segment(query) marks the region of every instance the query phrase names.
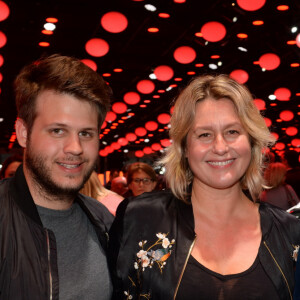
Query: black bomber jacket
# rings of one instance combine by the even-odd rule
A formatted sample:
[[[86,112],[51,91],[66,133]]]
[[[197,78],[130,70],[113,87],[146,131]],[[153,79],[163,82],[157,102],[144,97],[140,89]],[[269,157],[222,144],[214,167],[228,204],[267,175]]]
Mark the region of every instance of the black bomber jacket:
[[[119,206],[115,220],[110,230],[109,255],[109,263],[113,274],[114,294],[114,299],[156,299],[167,300],[176,299],[176,294],[195,239],[193,214],[191,205],[177,199],[168,191],[161,191],[152,193],[145,193],[138,197],[124,200]],[[262,234],[262,240],[258,255],[260,262],[275,286],[280,299],[285,300],[292,299],[294,284],[295,255],[297,247],[300,243],[300,220],[282,210],[262,202],[259,209]]]
[[[52,231],[43,227],[36,207],[30,194],[23,172],[22,164],[18,169],[14,178],[1,180],[0,183],[0,299],[7,300],[58,300],[59,288],[56,245],[55,237]],[[108,232],[110,226],[113,220],[113,216],[109,212],[103,205],[96,200],[78,194],[76,200],[93,224],[101,245],[105,251],[107,250]]]

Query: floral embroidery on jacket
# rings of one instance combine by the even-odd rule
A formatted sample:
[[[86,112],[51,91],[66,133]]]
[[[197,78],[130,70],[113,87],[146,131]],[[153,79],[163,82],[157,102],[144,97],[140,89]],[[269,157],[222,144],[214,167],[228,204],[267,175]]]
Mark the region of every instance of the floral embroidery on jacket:
[[[171,249],[175,242],[175,239],[169,240],[168,234],[162,233],[157,233],[156,236],[158,239],[151,245],[147,247],[147,240],[143,240],[138,243],[138,245],[140,248],[136,255],[136,260],[134,263],[134,267],[137,271],[137,279],[139,283],[142,276],[142,272],[144,272],[146,268],[152,269],[156,265],[157,265],[161,274],[162,274],[164,266],[165,268],[167,259],[171,256],[172,250]],[[133,299],[133,297],[128,290],[124,292],[126,299]],[[139,298],[150,299],[150,293],[146,294],[139,294]],[[130,276],[129,278],[133,287],[137,287],[135,283]]]

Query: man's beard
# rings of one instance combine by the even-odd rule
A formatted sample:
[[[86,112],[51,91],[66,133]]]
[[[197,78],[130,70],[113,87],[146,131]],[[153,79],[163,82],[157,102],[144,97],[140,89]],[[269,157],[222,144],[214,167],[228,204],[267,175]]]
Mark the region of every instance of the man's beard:
[[[69,201],[73,201],[75,197],[88,179],[94,169],[94,165],[92,165],[90,169],[87,170],[83,177],[83,181],[76,186],[62,186],[58,183],[54,181],[52,177],[51,170],[46,164],[46,157],[40,154],[35,154],[31,147],[29,142],[26,149],[25,154],[25,164],[33,180],[37,186],[37,190],[48,198],[52,198],[54,200]],[[73,175],[69,175],[70,180]]]

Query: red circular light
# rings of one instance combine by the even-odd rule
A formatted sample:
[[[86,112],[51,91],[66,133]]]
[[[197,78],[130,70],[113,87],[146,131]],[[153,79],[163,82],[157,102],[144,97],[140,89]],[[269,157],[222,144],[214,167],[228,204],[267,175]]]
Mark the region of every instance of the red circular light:
[[[123,97],[124,102],[128,103],[126,104],[134,105],[140,102],[140,95],[138,93],[134,92],[127,92]]]
[[[107,54],[109,50],[109,45],[105,40],[98,38],[94,38],[92,39],[91,39],[86,43],[85,48],[88,54],[95,57],[99,57],[103,56]]]
[[[106,116],[105,121],[110,122],[114,121],[116,118],[117,117],[115,113],[111,111],[109,111]]]
[[[145,147],[143,150],[144,153],[147,154],[151,154],[153,152],[151,148],[152,147]]]
[[[273,132],[271,132],[271,133],[276,140],[278,140],[279,136],[277,133]]]
[[[9,17],[10,11],[10,10],[8,6],[5,2],[1,1],[0,2],[0,22],[6,19],[7,19],[8,15]]]
[[[248,35],[244,33],[241,33],[237,34],[237,37],[241,39],[249,38],[248,37]]]
[[[253,25],[258,26],[262,25],[265,23],[261,20],[256,20],[252,22]]]
[[[153,92],[155,88],[155,87],[154,83],[150,80],[142,80],[137,83],[137,90],[141,93],[145,94],[149,94]]]
[[[272,123],[271,119],[265,117],[264,119],[265,121],[266,126],[269,127],[273,124]]]
[[[131,142],[135,141],[137,138],[137,136],[133,133],[127,133],[125,136],[126,139]]]
[[[263,55],[259,58],[259,65],[263,68],[267,70],[273,70],[277,68],[280,64],[280,57],[275,54],[271,53],[267,53]]]
[[[289,9],[289,6],[287,5],[279,5],[278,7],[277,5],[277,10],[281,11],[285,11]]]
[[[1,48],[6,44],[7,40],[6,36],[1,30],[0,33],[0,48]]]
[[[168,139],[164,139],[160,141],[160,142],[163,147],[167,147],[171,145],[171,141]]]
[[[160,114],[157,118],[158,122],[162,124],[168,124],[170,120],[170,118],[171,118],[169,114],[165,113]]]
[[[286,134],[290,136],[294,136],[297,135],[298,131],[299,130],[295,127],[291,126],[292,127],[288,127],[286,130]]]
[[[164,65],[163,65],[156,67],[154,70],[154,74],[155,74],[157,79],[161,81],[167,81],[171,79],[174,75],[174,71],[173,70],[171,67]]]
[[[40,41],[39,46],[43,47],[47,47],[51,45],[50,44],[49,42],[41,42]]]
[[[284,101],[289,101],[291,96],[291,91],[289,89],[282,87],[283,88],[279,88],[275,90],[274,95],[275,95],[277,100]]]
[[[160,13],[157,15],[161,18],[169,18],[170,16],[170,14],[166,13]]]
[[[162,149],[161,145],[159,143],[155,143],[151,145],[151,147],[154,151],[158,151]]]
[[[275,147],[277,150],[281,150],[285,149],[285,144],[281,142],[277,142],[279,143],[276,143]]]
[[[247,72],[243,70],[239,69],[238,69],[236,70],[235,70],[230,73],[230,77],[235,80],[241,84],[243,84],[247,82],[249,78],[249,76]]]
[[[109,154],[108,153],[105,149],[103,149],[99,151],[99,155],[103,157],[105,157]]]
[[[0,67],[3,65],[4,61],[4,59],[2,55],[0,55]]]
[[[299,48],[300,48],[300,32],[296,37],[296,43]]]
[[[97,64],[93,61],[89,59],[82,59],[81,62],[82,62],[93,70],[96,71],[97,71]]]
[[[247,11],[254,11],[258,10],[263,7],[266,1],[267,0],[237,0],[237,3],[239,7]]]
[[[123,138],[119,138],[118,141],[118,143],[122,146],[126,146],[128,144],[128,140],[127,139],[122,137]]]
[[[46,22],[51,23],[57,23],[58,21],[58,19],[53,17],[48,17],[47,19],[46,17]]]
[[[153,33],[155,33],[159,31],[159,29],[155,27],[151,27],[150,29],[149,27],[147,31]]]
[[[142,127],[139,127],[135,129],[135,134],[138,136],[145,136],[147,134],[147,130],[146,129]]]
[[[135,152],[135,156],[139,158],[143,157],[144,156],[144,152],[142,150],[138,150]]]
[[[265,105],[265,101],[261,99],[254,99],[254,103],[259,110],[264,110],[266,109]]]
[[[40,31],[44,34],[47,35],[52,35],[53,33],[53,31],[44,29],[45,30]]]
[[[107,31],[113,33],[118,33],[123,31],[127,28],[128,24],[128,20],[127,20],[126,16],[119,12],[113,11],[111,12],[109,12],[103,15],[100,22],[101,22],[102,27]]]
[[[103,129],[107,126],[107,122],[105,121],[104,121],[101,127],[101,129]]]
[[[157,130],[158,126],[158,124],[154,121],[149,121],[145,124],[145,128],[149,131],[153,131]]]
[[[293,139],[291,142],[291,144],[295,147],[300,147],[300,139]]]
[[[122,114],[126,112],[127,110],[127,105],[125,103],[121,102],[117,102],[112,105],[112,109],[115,113],[120,114]]]
[[[115,150],[117,150],[121,148],[121,145],[119,143],[115,142],[114,141],[111,145],[111,147]]]
[[[280,118],[284,121],[290,121],[294,118],[294,114],[293,112],[288,110],[285,110],[280,113]]]
[[[180,63],[185,64],[186,64],[190,63],[194,61],[196,57],[196,51],[192,48],[188,46],[181,46],[174,51],[173,55],[175,60]]]
[[[210,42],[217,42],[221,40],[225,37],[226,33],[226,29],[224,25],[218,22],[216,22],[212,21],[207,23],[202,26],[201,31],[202,34],[204,39]]]

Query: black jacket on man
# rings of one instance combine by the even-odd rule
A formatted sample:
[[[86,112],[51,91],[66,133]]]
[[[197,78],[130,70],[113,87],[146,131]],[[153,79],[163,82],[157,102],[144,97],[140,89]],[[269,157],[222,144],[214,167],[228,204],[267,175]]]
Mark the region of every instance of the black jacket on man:
[[[58,300],[59,288],[57,258],[56,244],[55,237],[52,231],[43,227],[36,207],[31,196],[21,165],[18,169],[14,178],[7,179],[0,181],[0,299],[7,300]],[[113,216],[109,212],[102,204],[91,198],[79,194],[75,200],[86,214],[93,225],[103,249],[107,250],[108,235],[107,233],[113,220]]]
[[[171,192],[164,191],[160,192],[146,193],[132,199],[126,199],[119,205],[114,223],[111,228],[109,248],[110,266],[113,272],[114,299],[142,299],[169,300],[174,299],[175,291],[180,285],[180,277],[183,273],[188,255],[195,238],[192,205],[186,204],[173,196]],[[259,209],[262,234],[262,241],[258,253],[258,257],[266,273],[272,281],[280,299],[284,300],[291,299],[294,287],[294,276],[295,260],[292,256],[295,252],[296,246],[300,245],[300,220],[282,210],[262,202]]]

